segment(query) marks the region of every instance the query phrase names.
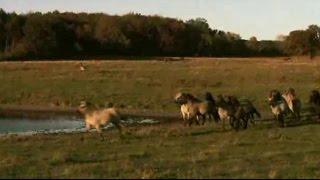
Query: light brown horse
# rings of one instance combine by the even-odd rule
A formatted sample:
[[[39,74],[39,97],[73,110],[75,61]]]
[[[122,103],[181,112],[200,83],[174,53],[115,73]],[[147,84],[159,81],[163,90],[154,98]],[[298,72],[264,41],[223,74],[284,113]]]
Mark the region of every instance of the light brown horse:
[[[211,113],[213,108],[214,108],[212,103],[208,101],[202,101],[192,95],[188,93],[184,93],[180,92],[176,94],[175,98],[174,98],[176,103],[180,105],[180,109],[183,120],[185,125],[188,123],[190,127],[194,120],[199,126],[200,122],[200,121],[201,116],[203,121],[202,124],[204,124],[206,116],[210,114]]]
[[[225,121],[229,121],[230,125],[235,129],[238,130],[239,126],[240,126],[240,122],[239,118],[236,118],[236,115],[240,115],[240,112],[238,108],[238,104],[237,99],[233,98],[230,96],[226,96],[226,100],[222,95],[218,95],[217,100],[218,115],[222,121],[222,128],[225,129]]]
[[[110,123],[114,124],[117,129],[118,129],[121,134],[122,132],[122,126],[120,120],[120,115],[114,107],[104,108],[96,109],[98,108],[92,108],[88,107],[88,103],[82,101],[78,109],[78,112],[82,113],[84,115],[84,119],[87,131],[94,127],[101,136],[102,131],[102,127],[107,125]]]
[[[284,127],[284,121],[285,115],[287,115],[290,111],[289,107],[288,106],[287,102],[278,90],[271,90],[269,94],[268,101],[272,112],[274,116],[276,121],[279,123],[280,127]]]
[[[286,101],[290,110],[290,112],[294,117],[296,120],[300,120],[301,105],[301,101],[300,100],[296,95],[295,90],[292,88],[290,88],[284,92],[282,96]]]

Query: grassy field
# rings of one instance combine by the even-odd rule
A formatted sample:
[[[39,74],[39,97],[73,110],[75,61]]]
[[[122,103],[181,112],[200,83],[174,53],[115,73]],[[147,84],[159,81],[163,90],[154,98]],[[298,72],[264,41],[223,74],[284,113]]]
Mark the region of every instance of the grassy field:
[[[103,105],[107,102],[112,102],[117,106],[129,109],[142,109],[164,111],[176,111],[177,107],[173,102],[174,95],[179,91],[188,91],[202,98],[206,90],[216,95],[222,93],[236,95],[241,98],[248,97],[261,109],[267,109],[266,97],[271,89],[275,88],[283,90],[289,87],[294,87],[302,100],[306,103],[310,91],[320,86],[320,63],[316,60],[295,59],[291,62],[285,61],[281,58],[231,59],[227,58],[217,59],[200,58],[202,59],[187,59],[183,61],[166,62],[149,60],[145,61],[89,61],[83,62],[88,69],[82,73],[79,69],[79,61],[37,62],[0,62],[0,104],[21,105],[31,105],[73,107],[77,106],[81,100],[86,100],[98,105]]]
[[[127,129],[127,134],[121,137],[115,130],[104,133],[108,140],[103,141],[93,132],[89,134],[47,135],[41,135],[0,138],[0,178],[7,178],[320,178],[320,140],[320,124],[303,125],[296,127],[289,127],[280,129],[272,125],[256,125],[245,131],[236,132],[232,131],[222,131],[221,126],[212,123],[201,127],[186,128],[179,124],[169,124]]]
[[[230,130],[223,131],[221,126],[214,123],[190,128],[183,127],[178,121],[143,127],[131,127],[126,129],[126,134],[120,137],[116,130],[112,130],[104,133],[108,140],[102,141],[96,133],[83,133],[24,136],[9,136],[0,138],[0,178],[43,178],[47,177],[52,178],[173,178],[320,178],[320,125],[314,121],[312,123],[304,119],[302,124],[281,129],[271,123],[252,125],[247,130],[238,132]],[[171,62],[149,61],[85,61],[87,70],[82,73],[79,69],[79,62],[4,62],[0,63],[0,104],[15,105],[27,105],[69,107],[76,107],[81,100],[87,100],[99,105],[112,101],[117,106],[129,109],[143,109],[177,113],[178,108],[173,102],[173,97],[179,90],[188,91],[202,98],[205,91],[209,91],[216,95],[222,93],[231,94],[252,99],[259,110],[271,116],[266,100],[269,90],[275,88],[283,90],[289,87],[295,88],[298,95],[306,106],[310,91],[320,86],[320,62],[294,58],[293,61],[285,61],[281,58],[233,59],[206,59],[202,58]]]

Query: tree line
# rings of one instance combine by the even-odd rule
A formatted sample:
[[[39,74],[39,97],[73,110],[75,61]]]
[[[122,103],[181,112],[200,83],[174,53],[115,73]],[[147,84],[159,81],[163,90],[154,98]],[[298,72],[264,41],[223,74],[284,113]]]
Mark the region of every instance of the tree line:
[[[0,59],[10,60],[21,59],[44,59],[98,57],[119,56],[203,56],[227,57],[234,56],[240,57],[257,56],[270,56],[301,55],[310,54],[314,56],[319,48],[319,27],[315,25],[309,26],[307,30],[292,31],[288,36],[283,36],[275,41],[258,41],[254,36],[248,40],[242,39],[238,34],[210,28],[206,20],[202,18],[191,19],[186,21],[170,18],[158,16],[147,16],[135,13],[131,13],[121,16],[98,13],[73,13],[69,12],[61,13],[57,11],[45,13],[36,12],[25,14],[8,13],[0,8]]]

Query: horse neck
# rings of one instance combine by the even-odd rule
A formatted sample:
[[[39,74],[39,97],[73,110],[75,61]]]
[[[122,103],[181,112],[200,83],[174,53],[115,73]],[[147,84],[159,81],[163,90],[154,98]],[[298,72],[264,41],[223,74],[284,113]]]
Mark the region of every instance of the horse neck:
[[[294,99],[294,97],[292,95],[288,94],[282,96],[285,101],[286,104],[287,102],[287,105],[292,104],[292,103]]]

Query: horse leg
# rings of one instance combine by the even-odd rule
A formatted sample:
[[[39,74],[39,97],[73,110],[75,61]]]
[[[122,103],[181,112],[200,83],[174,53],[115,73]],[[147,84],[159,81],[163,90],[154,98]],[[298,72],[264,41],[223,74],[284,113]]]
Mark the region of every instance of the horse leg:
[[[200,120],[199,115],[196,115],[196,119],[195,120],[197,125],[200,125]]]
[[[209,117],[210,122],[214,122],[212,121],[216,118],[214,118],[214,114],[212,113],[210,113],[208,117]]]
[[[242,128],[245,129],[247,129],[249,118],[248,117],[244,117],[239,120],[241,120],[241,124],[240,122]]]
[[[281,128],[285,127],[284,126],[284,116],[281,114],[278,115],[278,120]]]
[[[251,113],[250,120],[251,124],[254,125],[255,125],[254,116],[254,112],[252,115]],[[258,115],[257,114],[257,116],[258,116]]]
[[[183,125],[186,126],[187,126],[188,122],[186,119],[183,121]]]
[[[291,113],[293,117],[294,120],[297,120],[297,115],[295,111],[291,111]]]
[[[207,117],[206,118],[206,114],[202,115],[201,114],[202,120],[202,125],[204,125]]]
[[[301,118],[300,114],[300,111],[297,111],[297,119],[299,122]]]
[[[223,118],[222,121],[222,129],[225,130],[225,118]],[[228,118],[229,120],[230,122],[230,118]]]
[[[203,115],[203,123],[204,125],[206,121],[210,122],[210,115],[211,114],[207,113]]]
[[[188,124],[190,128],[193,122],[193,119],[188,119],[189,123],[190,124]]]
[[[278,115],[274,114],[274,117],[275,123],[278,123]]]
[[[235,130],[238,131],[239,129],[241,119],[236,118],[238,119],[236,119],[235,117]]]
[[[253,115],[248,117],[248,122],[249,120],[251,124],[254,125],[255,125],[254,116]]]
[[[96,129],[98,133],[102,133],[102,131],[100,127],[100,125],[96,124],[95,126],[95,130]]]
[[[96,126],[95,124],[95,128],[100,136],[102,142],[103,140],[104,142],[104,137],[102,133],[102,131],[100,127],[101,126],[97,124]]]
[[[86,132],[89,132],[90,128],[91,130],[91,125],[87,123],[86,126]]]
[[[188,125],[187,124],[187,121],[185,113],[182,113],[182,117],[184,126]]]
[[[214,113],[212,113],[211,116],[211,121],[214,122],[212,121],[218,122],[218,118],[217,117],[217,121],[215,116]]]
[[[212,115],[213,114],[209,113],[204,117],[209,118],[207,120],[210,122],[212,119]]]
[[[191,114],[187,113],[186,113],[185,117],[186,115],[185,123],[188,124],[189,128],[190,127],[192,123],[193,123],[191,117],[190,119],[190,115]]]
[[[120,123],[118,122],[113,122],[113,123],[117,129],[118,129],[120,134],[122,134],[122,127]]]
[[[216,115],[215,120],[216,123],[219,123],[221,120],[220,116],[218,115]]]
[[[190,127],[191,126],[193,122],[193,118],[190,118],[190,114],[188,112],[187,116],[188,126]]]

